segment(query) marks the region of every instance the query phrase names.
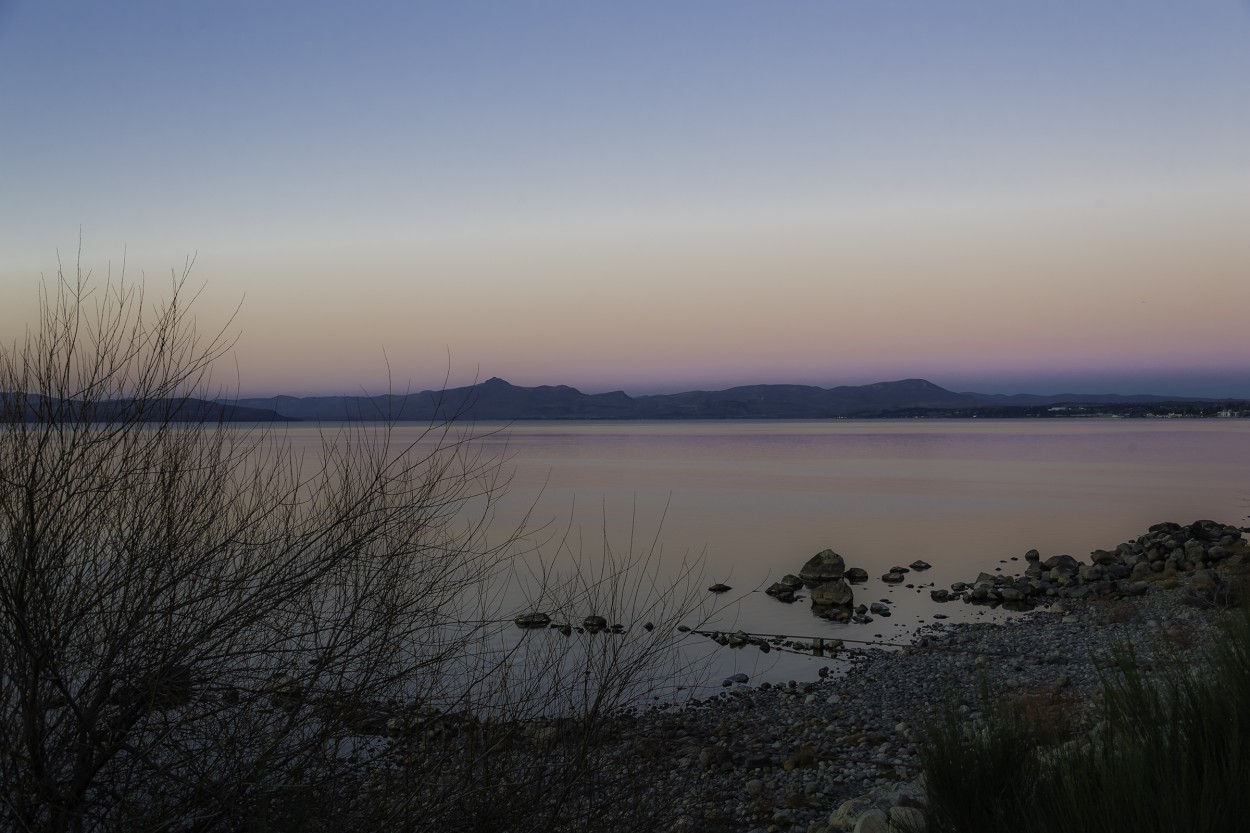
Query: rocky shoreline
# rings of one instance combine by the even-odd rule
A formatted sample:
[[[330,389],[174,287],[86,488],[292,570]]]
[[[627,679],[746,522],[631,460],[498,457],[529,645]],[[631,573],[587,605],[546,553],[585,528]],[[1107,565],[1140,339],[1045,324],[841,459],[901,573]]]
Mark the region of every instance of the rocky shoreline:
[[[1025,576],[983,575],[948,593],[978,603],[1012,602],[1044,607],[1000,623],[928,624],[913,634],[912,646],[893,652],[861,648],[835,651],[839,663],[816,679],[755,687],[735,681],[717,696],[672,712],[658,710],[630,718],[628,754],[649,756],[660,769],[648,800],[671,803],[674,831],[736,831],[762,833],[890,830],[889,818],[901,825],[915,821],[923,802],[919,754],[920,728],[949,704],[974,723],[980,716],[982,682],[1044,720],[1082,721],[1095,706],[1100,668],[1111,665],[1113,645],[1131,646],[1144,669],[1166,655],[1204,644],[1222,609],[1232,603],[1250,568],[1250,550],[1237,527],[1202,520],[1191,525],[1159,524],[1137,539],[1110,550],[1095,550],[1088,565],[1062,555],[1044,561],[1030,551]]]

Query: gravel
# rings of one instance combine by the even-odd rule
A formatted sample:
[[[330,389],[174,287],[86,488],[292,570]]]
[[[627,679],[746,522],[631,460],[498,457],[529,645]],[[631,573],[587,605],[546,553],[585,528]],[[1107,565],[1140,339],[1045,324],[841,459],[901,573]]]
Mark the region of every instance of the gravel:
[[[1126,599],[1065,601],[997,623],[930,624],[914,632],[911,647],[892,651],[868,648],[842,649],[831,660],[827,676],[780,685],[737,686],[674,711],[656,710],[637,717],[631,736],[651,748],[660,769],[650,799],[669,802],[678,818],[673,830],[706,831],[798,831],[823,833],[843,829],[847,819],[829,820],[843,802],[874,790],[908,791],[908,783],[920,774],[918,745],[924,725],[948,705],[975,721],[981,714],[980,686],[1037,702],[1061,704],[1064,718],[1075,720],[1096,704],[1099,668],[1111,664],[1114,645],[1132,645],[1140,663],[1148,668],[1166,652],[1204,644],[1217,614],[1186,605],[1184,581],[1177,587],[1156,586],[1146,595]]]

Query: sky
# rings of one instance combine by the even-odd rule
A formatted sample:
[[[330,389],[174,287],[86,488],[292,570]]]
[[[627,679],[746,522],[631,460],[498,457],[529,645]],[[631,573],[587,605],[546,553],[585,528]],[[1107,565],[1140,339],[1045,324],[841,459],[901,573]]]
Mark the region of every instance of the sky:
[[[838,385],[921,377],[953,390],[1013,393],[1114,392],[1250,398],[1250,0],[1051,0],[1031,3],[912,0],[523,0],[427,2],[0,0],[0,338],[11,344],[34,318],[39,283],[79,258],[98,277],[118,269],[160,291],[191,256],[202,328],[227,323],[238,339],[226,373],[242,395],[377,393],[500,377],[519,385],[568,384],[588,392],[652,393],[759,383]]]

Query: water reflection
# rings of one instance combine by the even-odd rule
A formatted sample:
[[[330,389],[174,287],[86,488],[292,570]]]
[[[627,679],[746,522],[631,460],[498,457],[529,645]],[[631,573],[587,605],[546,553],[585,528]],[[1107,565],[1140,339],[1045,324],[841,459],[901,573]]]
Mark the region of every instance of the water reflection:
[[[980,421],[549,423],[475,426],[493,432],[480,441],[488,452],[507,456],[514,476],[495,520],[507,528],[529,511],[556,538],[567,533],[587,553],[607,540],[620,550],[649,541],[662,523],[656,543],[665,558],[705,553],[708,582],[722,581],[734,588],[714,628],[897,641],[940,612],[953,618],[1000,615],[960,604],[940,605],[929,600],[928,588],[975,577],[979,571],[1020,572],[1023,552],[1036,547],[1046,556],[1067,552],[1082,558],[1093,548],[1113,546],[1166,519],[1185,523],[1205,516],[1229,523],[1245,523],[1250,465],[1250,422],[1242,420],[1156,421],[1141,420]],[[763,589],[827,546],[870,573],[870,582],[856,588],[856,601],[888,600],[894,614],[867,625],[841,626],[811,617],[805,602],[786,605],[764,595]],[[814,675],[809,663],[745,650],[725,653],[719,671],[743,670],[754,676]],[[918,558],[935,566],[906,585],[885,585],[879,577],[890,568]],[[308,427],[294,427],[291,437],[315,436]]]

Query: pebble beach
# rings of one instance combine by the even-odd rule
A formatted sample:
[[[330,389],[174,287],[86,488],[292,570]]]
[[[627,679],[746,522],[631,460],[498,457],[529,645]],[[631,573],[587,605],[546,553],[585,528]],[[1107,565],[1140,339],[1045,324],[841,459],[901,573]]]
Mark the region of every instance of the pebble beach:
[[[1239,528],[1211,523],[1208,529],[1163,525],[1114,551],[1134,563],[1161,564],[1156,570],[1137,568],[1133,582],[1107,577],[1048,586],[1049,573],[1043,574],[1035,609],[1000,622],[966,623],[933,622],[916,630],[908,647],[894,650],[840,646],[820,676],[781,684],[730,682],[720,693],[677,710],[656,710],[633,717],[627,733],[632,754],[648,756],[663,773],[653,783],[651,799],[670,805],[673,831],[738,831],[760,833],[886,830],[916,821],[924,800],[919,745],[924,726],[948,710],[973,724],[980,717],[985,691],[1050,720],[1088,721],[1096,708],[1100,674],[1115,664],[1115,647],[1130,647],[1141,669],[1194,654],[1211,638],[1226,602],[1250,563]],[[1024,577],[994,577],[1005,586]]]

